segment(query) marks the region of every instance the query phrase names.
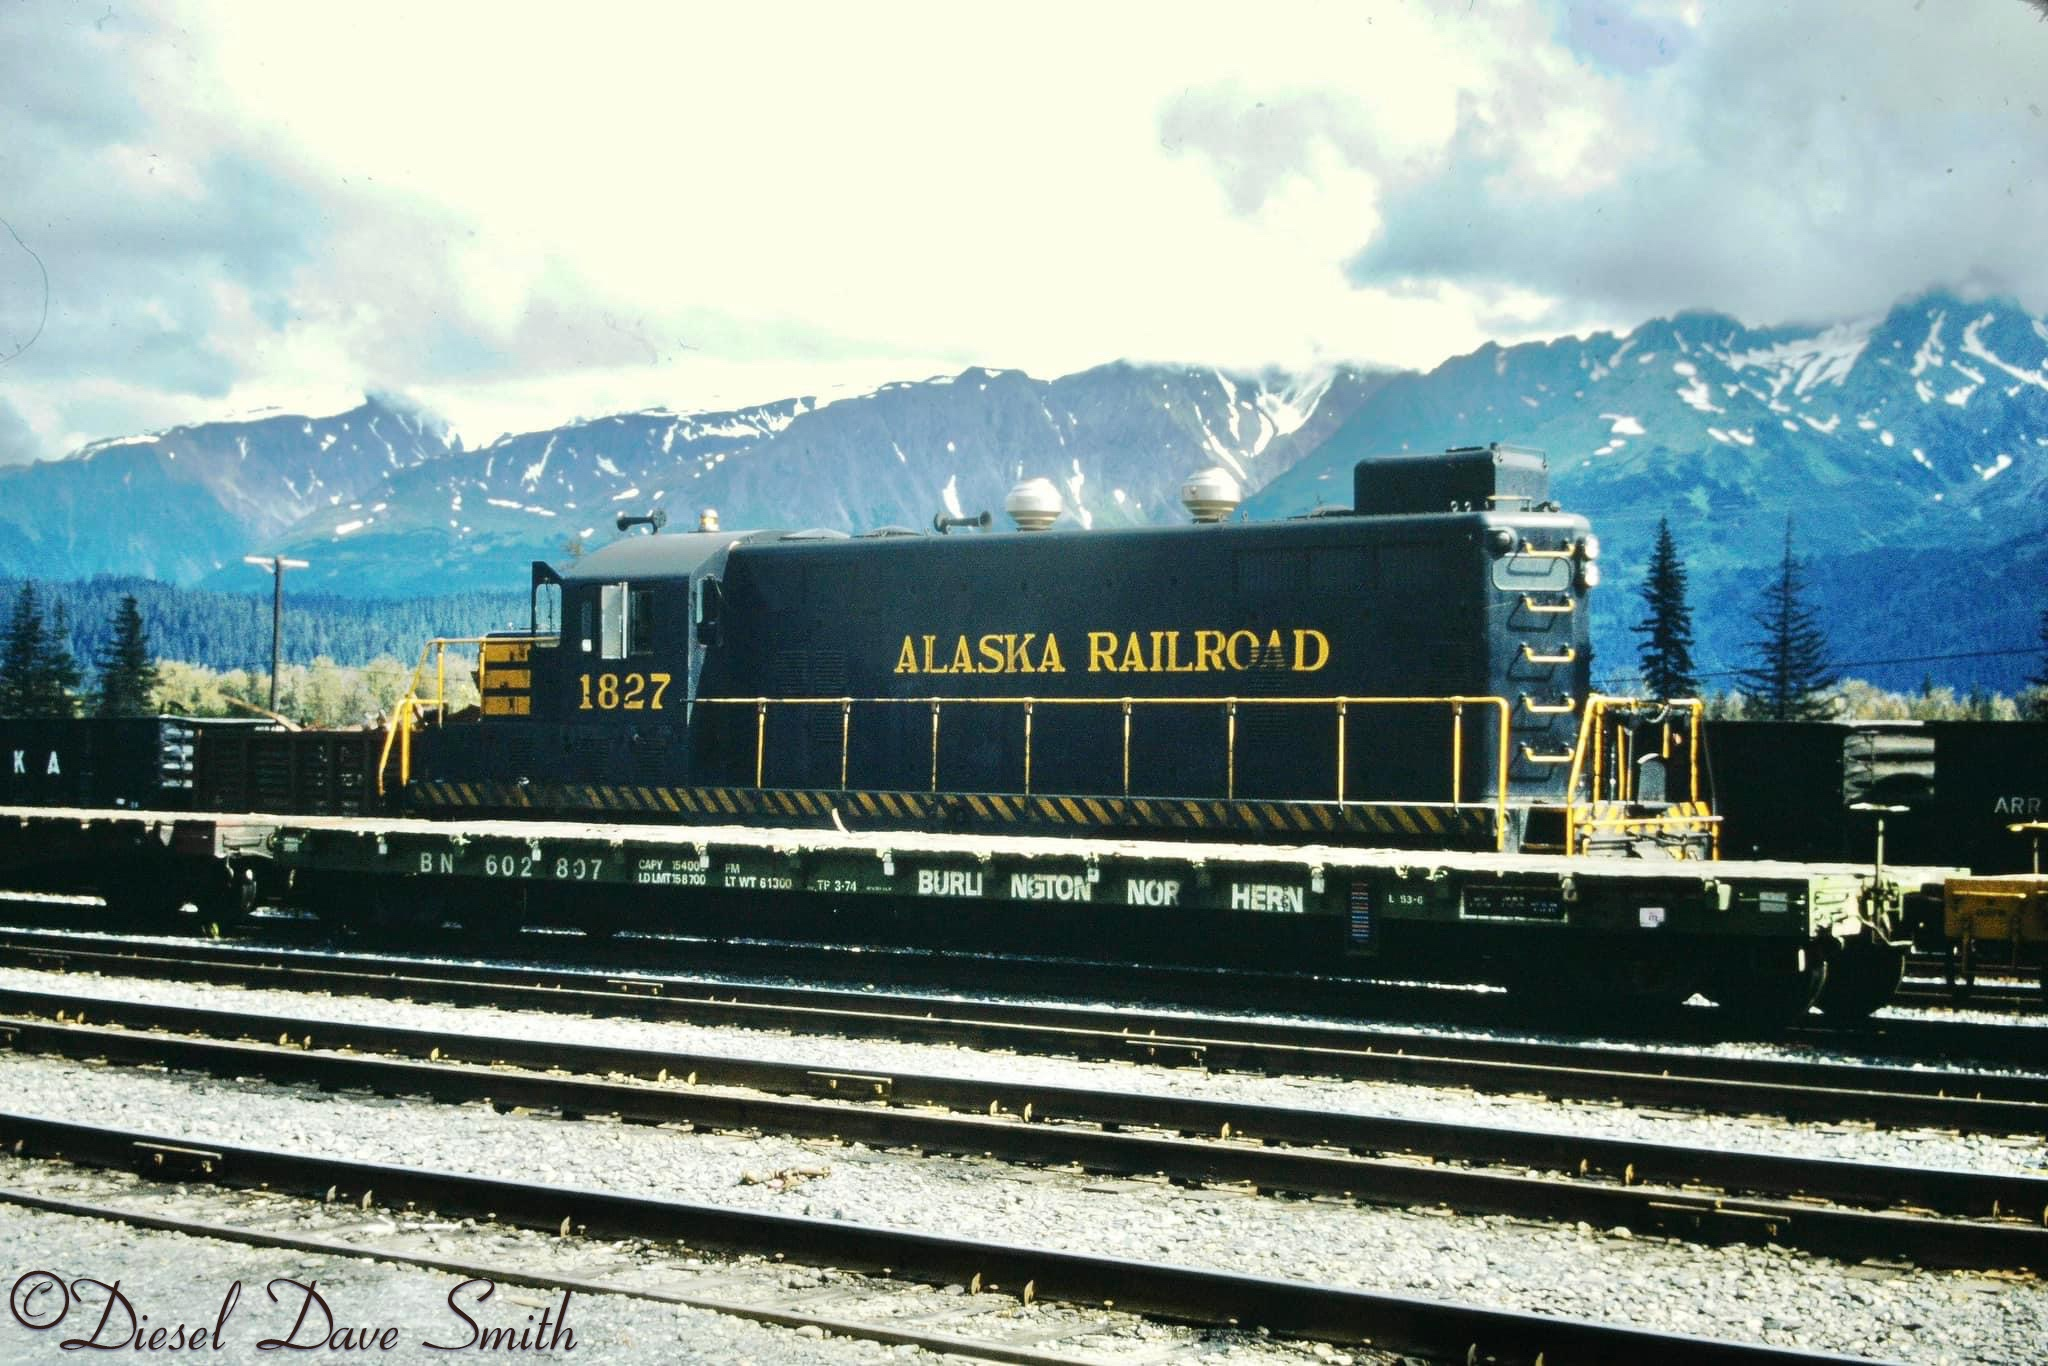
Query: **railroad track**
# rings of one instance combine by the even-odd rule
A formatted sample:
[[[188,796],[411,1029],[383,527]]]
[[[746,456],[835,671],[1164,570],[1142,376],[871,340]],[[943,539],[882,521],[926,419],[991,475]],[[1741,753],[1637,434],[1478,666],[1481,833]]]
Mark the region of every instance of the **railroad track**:
[[[279,1192],[333,1204],[484,1219],[568,1237],[652,1239],[725,1254],[759,1254],[901,1281],[965,1285],[978,1294],[1007,1293],[1027,1303],[1043,1300],[1243,1328],[1455,1362],[1544,1363],[1667,1363],[1671,1366],[1848,1362],[1851,1358],[1272,1278],[1020,1245],[983,1242],[852,1222],[767,1213],[480,1175],[362,1162],[276,1149],[213,1143],[16,1113],[0,1113],[0,1143],[20,1159],[53,1159],[95,1168],[138,1171],[152,1180]],[[122,1217],[102,1207],[11,1193],[6,1198],[84,1217]]]
[[[1,992],[0,1041],[20,1051],[383,1094],[732,1131],[751,1130],[1128,1176],[1162,1176],[1184,1184],[1239,1184],[1266,1191],[1629,1228],[1698,1242],[1769,1241],[1841,1258],[1905,1257],[1921,1265],[1981,1269],[2048,1268],[2048,1179],[1884,1166],[1184,1098],[932,1076],[851,1074],[767,1061],[368,1025],[10,990]]]
[[[2028,964],[1980,963],[1977,970],[1980,981],[2008,981],[2016,983],[2039,985],[2042,980],[2041,970]],[[1914,952],[1908,955],[1907,972],[1914,976],[1930,978],[1945,978],[1954,966],[1946,955]]]
[[[2038,1133],[2048,1129],[2048,1077],[1775,1058],[1729,1057],[1617,1047],[1439,1035],[1395,1029],[1163,1015],[1026,1004],[571,973],[556,970],[425,963],[379,957],[282,955],[203,944],[149,944],[124,948],[104,939],[69,941],[42,935],[0,934],[0,965],[237,986],[920,1042],[1285,1075],[1324,1076],[1735,1113],[1985,1132]],[[1969,1035],[1973,1026],[1939,1026]]]
[[[905,1307],[913,1288],[866,1278],[819,1272],[819,1288],[793,1294],[782,1282],[783,1263],[721,1261],[709,1275],[684,1278],[673,1286],[649,1285],[642,1279],[597,1279],[565,1273],[557,1263],[543,1270],[528,1264],[482,1261],[361,1236],[320,1237],[279,1233],[238,1223],[200,1219],[155,1207],[147,1192],[117,1186],[95,1169],[73,1168],[61,1194],[0,1187],[0,1204],[55,1215],[272,1250],[408,1266],[484,1280],[496,1288],[520,1286],[552,1293],[621,1297],[701,1310],[779,1327],[919,1348],[936,1354],[1028,1366],[1096,1366],[1097,1357],[1058,1349],[1058,1331],[1039,1321],[1016,1322],[1009,1296],[972,1296],[966,1303],[926,1297]],[[337,1212],[336,1203],[263,1193],[255,1210],[225,1187],[218,1193],[223,1215],[300,1223],[318,1215],[346,1236],[372,1231],[384,1212],[373,1205],[351,1205]],[[1064,1336],[1085,1337],[1101,1331],[1101,1314],[1092,1314]],[[722,1293],[712,1296],[692,1287],[699,1280],[714,1282]],[[805,1307],[807,1303],[830,1299],[831,1313]],[[1200,1334],[1191,1328],[1189,1348],[1201,1350]],[[189,1200],[189,1186],[177,1190]]]
[[[1284,1003],[1286,1010],[1344,1018],[1448,1026],[1535,1028],[1547,1031],[1615,1027],[1616,1021],[1560,1019],[1548,1008],[1483,985],[1378,979],[1366,976],[919,949],[876,944],[842,945],[780,940],[731,940],[636,934],[594,940],[573,932],[523,931],[505,946],[507,957],[531,956],[559,968],[778,976],[804,982],[952,991],[967,975],[984,989],[1059,997],[1114,997],[1167,1007],[1238,1010],[1260,1002]],[[2023,968],[1979,978],[1966,988],[1946,983],[1942,958],[1915,954],[1895,999],[1902,1005],[1939,1010],[1960,1008],[2033,1013],[2048,1009],[2038,974]],[[98,930],[104,909],[95,898],[28,897],[0,892],[0,903],[18,928]],[[348,951],[331,927],[305,916],[262,913],[232,933],[261,937],[268,947]],[[1630,1019],[1628,1027],[1647,1036],[1697,1042],[1745,1035],[1716,1011],[1673,1009]],[[389,951],[431,957],[440,952],[436,931],[416,931],[385,946]],[[1817,1020],[1808,1028],[1833,1029]]]
[[[1562,1030],[1614,1028],[1617,1021],[1558,1018],[1553,1011],[1487,986],[1378,979],[1366,976],[1084,959],[778,940],[730,940],[635,934],[594,940],[573,932],[523,931],[504,946],[506,957],[529,955],[556,968],[730,974],[849,986],[884,985],[894,990],[954,990],[965,977],[987,990],[1055,997],[1114,998],[1170,1008],[1244,1009],[1248,1004],[1276,1003],[1293,1012],[1429,1025]],[[2048,1009],[2038,974],[2023,968],[1979,978],[1965,989],[1947,984],[1941,957],[1914,954],[1895,1000],[1902,1005],[1936,1010],[1977,1009],[2030,1014]],[[0,905],[17,924],[6,929],[103,931],[103,908],[94,897],[29,897],[0,891]],[[348,952],[332,928],[308,917],[261,912],[232,933],[262,938],[262,947]],[[1717,1011],[1671,1009],[1630,1019],[1627,1027],[1647,1037],[1695,1043],[1745,1035]],[[384,946],[390,952],[433,957],[443,948],[435,931],[417,931]],[[2023,1066],[2043,1060],[2047,1047],[1986,1060]],[[1866,1030],[1832,1027],[1815,1017],[1806,1029],[1854,1038]],[[1895,1034],[1912,1030],[1909,1022],[1887,1022]]]
[[[1980,979],[1973,983],[1951,985],[1944,981],[1908,980],[1901,983],[1893,997],[1897,1004],[1938,1009],[1969,1009],[2003,1011],[2026,1014],[2048,1010],[2048,992],[2038,983]]]

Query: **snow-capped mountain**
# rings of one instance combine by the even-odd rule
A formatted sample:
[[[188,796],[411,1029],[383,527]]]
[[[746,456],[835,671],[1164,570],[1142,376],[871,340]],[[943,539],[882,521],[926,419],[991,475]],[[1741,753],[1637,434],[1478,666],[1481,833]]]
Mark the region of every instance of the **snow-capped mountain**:
[[[330,418],[268,417],[99,443],[60,461],[0,471],[0,572],[63,580],[108,571],[247,589],[244,552],[284,550],[312,561],[298,581],[335,592],[386,596],[520,586],[530,559],[561,560],[613,538],[616,514],[664,507],[679,528],[715,507],[726,527],[928,527],[934,512],[997,512],[1018,477],[1047,476],[1061,490],[1069,522],[1096,527],[1180,519],[1177,485],[1192,470],[1220,463],[1241,476],[1255,518],[1350,502],[1352,462],[1364,456],[1501,440],[1545,449],[1560,500],[1593,518],[1606,546],[1607,585],[1595,597],[1596,677],[1622,681],[1636,658],[1627,628],[1641,613],[1633,594],[1659,517],[1669,517],[1691,569],[1703,671],[1740,667],[1764,571],[1777,561],[1788,512],[1839,660],[1892,687],[1934,679],[2012,688],[2037,666],[2035,626],[2048,589],[2048,322],[2009,303],[1932,294],[1858,323],[1754,329],[1714,313],[1685,313],[1629,332],[1479,350],[1419,375],[1334,370],[1312,377],[1114,364],[1045,382],[1014,370],[973,369],[822,404],[804,397],[726,411],[645,411],[586,420],[466,450],[435,423],[382,400]],[[2016,647],[2023,652],[1959,660],[1945,657]]]
[[[1017,371],[966,370],[823,405],[804,397],[728,411],[646,411],[585,420],[467,450],[438,423],[381,398],[334,417],[275,416],[195,426],[96,443],[60,460],[0,470],[0,572],[60,580],[114,572],[229,588],[248,587],[244,553],[285,551],[312,561],[298,583],[355,595],[402,595],[471,588],[518,588],[532,558],[558,560],[614,538],[617,512],[665,507],[681,526],[714,507],[727,527],[828,527],[853,531],[894,523],[924,527],[938,511],[996,511],[1018,475],[1052,477],[1063,491],[1068,519],[1093,526],[1178,518],[1177,482],[1198,468],[1222,463],[1254,490],[1324,439],[1385,376],[1338,368],[1308,377],[1115,364],[1044,382]]]
[[[1350,499],[1353,462],[1367,456],[1502,439],[1547,451],[1559,501],[1593,519],[1606,548],[1608,584],[1596,622],[1596,674],[1626,672],[1636,657],[1625,628],[1641,614],[1633,596],[1660,517],[1668,517],[1693,575],[1705,670],[1743,665],[1762,568],[1777,561],[1788,514],[1841,660],[1911,660],[1852,672],[1907,687],[1925,676],[2012,686],[2039,662],[2016,655],[1970,663],[1924,657],[2036,644],[2036,623],[2048,593],[2048,322],[2004,301],[1971,302],[1937,293],[1897,306],[1886,317],[1813,328],[1748,329],[1722,314],[1686,313],[1629,332],[1503,348],[1489,345],[1427,373],[1397,376],[1368,397],[1330,440],[1247,502],[1252,516],[1280,516]]]
[[[515,436],[406,469],[362,495],[316,510],[274,544],[313,563],[303,581],[353,593],[400,594],[425,588],[517,586],[533,558],[556,560],[614,538],[617,513],[663,507],[681,528],[712,507],[726,527],[823,527],[855,532],[893,523],[928,528],[935,513],[1000,512],[1003,496],[1021,475],[1050,477],[1062,490],[1069,520],[1085,525],[1131,524],[1180,517],[1178,482],[1199,468],[1221,462],[1255,489],[1326,437],[1383,377],[1339,369],[1314,378],[1233,376],[1207,370],[1111,365],[1046,382],[1017,371],[969,370],[820,405],[807,397],[725,412],[644,411]]]
[[[376,398],[333,417],[269,416],[247,421],[211,423],[94,443],[62,460],[0,469],[0,573],[70,580],[103,573],[143,575],[188,584],[274,542],[307,517],[346,502],[383,500],[394,476],[461,448],[440,424]]]

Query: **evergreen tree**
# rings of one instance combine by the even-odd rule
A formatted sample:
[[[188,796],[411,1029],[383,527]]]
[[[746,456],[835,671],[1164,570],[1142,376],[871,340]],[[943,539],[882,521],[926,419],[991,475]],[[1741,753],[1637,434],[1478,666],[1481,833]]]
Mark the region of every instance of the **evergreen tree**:
[[[104,717],[148,716],[154,712],[153,694],[157,684],[157,671],[136,599],[132,594],[123,596],[109,623],[112,635],[95,660],[99,674],[95,714]]]
[[[24,717],[34,714],[31,709],[37,664],[43,650],[44,626],[40,607],[33,583],[23,581],[17,593],[4,638],[0,638],[0,717]]]
[[[1793,553],[1792,526],[1788,517],[1780,572],[1765,591],[1762,609],[1752,618],[1763,635],[1750,644],[1760,663],[1740,673],[1740,684],[1750,703],[1745,714],[1768,720],[1825,720],[1834,710],[1833,700],[1824,694],[1838,681],[1826,636],[1804,599],[1805,587],[1803,567]]]
[[[33,583],[25,583],[19,588],[4,640],[0,640],[0,715],[29,718],[68,717],[75,714],[73,696],[81,676],[68,645],[68,618],[60,603],[47,624]]]
[[[44,637],[34,676],[36,692],[31,701],[29,715],[69,718],[77,715],[76,699],[83,677],[80,667],[70,648],[70,626],[68,613],[63,603],[59,602],[54,607],[49,628]]]
[[[1655,548],[1641,592],[1647,614],[1632,630],[1642,638],[1639,648],[1643,678],[1648,695],[1655,698],[1697,697],[1700,692],[1691,650],[1694,642],[1691,614],[1686,595],[1688,574],[1680,559],[1666,519],[1660,517]]]

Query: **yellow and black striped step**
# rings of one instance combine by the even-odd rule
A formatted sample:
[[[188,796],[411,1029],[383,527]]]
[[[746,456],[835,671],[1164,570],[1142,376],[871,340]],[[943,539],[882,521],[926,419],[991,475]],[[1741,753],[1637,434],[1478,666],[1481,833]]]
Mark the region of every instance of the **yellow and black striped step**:
[[[1493,848],[1495,811],[1489,807],[1420,804],[996,794],[571,784],[524,786],[515,783],[422,780],[410,787],[414,804],[428,808],[539,809],[717,822],[779,820],[810,824],[839,818],[862,826],[902,825],[1084,831],[1169,830],[1211,835],[1238,834],[1300,838],[1359,836],[1425,842],[1434,847]]]

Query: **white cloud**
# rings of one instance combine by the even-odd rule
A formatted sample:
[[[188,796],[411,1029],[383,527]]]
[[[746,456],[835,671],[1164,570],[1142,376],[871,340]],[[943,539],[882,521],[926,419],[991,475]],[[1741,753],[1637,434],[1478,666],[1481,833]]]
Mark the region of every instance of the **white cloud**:
[[[16,366],[17,409],[48,445],[268,404],[331,410],[370,386],[409,393],[447,414],[471,441],[584,413],[659,405],[682,408],[842,391],[975,363],[1056,373],[1119,357],[1255,367],[1349,360],[1423,366],[1492,338],[1639,321],[1646,297],[1607,278],[1653,279],[1686,304],[1730,307],[1726,261],[1689,271],[1637,234],[1630,259],[1590,266],[1581,239],[1611,251],[1625,225],[1574,222],[1574,203],[1648,213],[1633,189],[1652,167],[1696,185],[1695,214],[1749,151],[1731,131],[1791,106],[1837,46],[1888,51],[1917,41],[1911,15],[1810,25],[1807,65],[1785,58],[1764,87],[1726,90],[1728,144],[1694,143],[1698,89],[1761,25],[1690,3],[1515,8],[1277,5],[1259,13],[1184,5],[1040,5],[1023,14],[945,6],[607,6],[573,22],[556,6],[370,3],[343,7],[173,5],[96,24],[81,10],[0,16],[0,47],[63,73],[17,97],[43,151],[22,191],[62,266],[67,310],[35,363]],[[1867,107],[1917,114],[1950,83],[1993,86],[1956,68],[1997,24],[1949,22],[1927,91],[1859,91]],[[1847,180],[1795,162],[1778,192],[1835,218],[1896,190],[1871,163]],[[1907,165],[1947,148],[2001,145],[1974,128],[1916,130]],[[1463,253],[1431,249],[1419,226],[1463,203]],[[1400,271],[1356,272],[1358,253],[1393,243]],[[1953,268],[1980,239],[1934,220]],[[1971,233],[2023,235],[2022,220],[1983,214]],[[1895,273],[1870,286],[1896,295],[1935,282]],[[0,260],[0,330],[18,313]]]

